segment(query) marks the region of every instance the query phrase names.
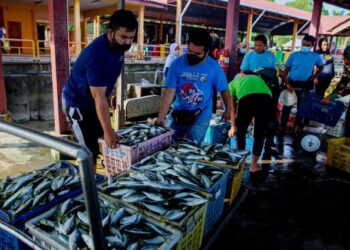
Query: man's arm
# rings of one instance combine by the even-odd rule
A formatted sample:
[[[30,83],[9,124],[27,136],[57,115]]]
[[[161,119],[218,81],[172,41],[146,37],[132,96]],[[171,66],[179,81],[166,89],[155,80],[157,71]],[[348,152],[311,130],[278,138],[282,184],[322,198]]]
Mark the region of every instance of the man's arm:
[[[116,135],[111,125],[110,118],[108,101],[106,97],[106,93],[107,87],[90,87],[90,90],[93,97],[95,101],[95,106],[97,114],[103,130],[104,134],[104,139],[108,147],[113,149],[116,148]]]
[[[220,92],[225,106],[225,112],[223,113],[223,117],[225,121],[229,120],[230,118],[232,108],[231,98],[229,90],[227,88],[227,90]]]
[[[236,124],[235,126],[236,120],[235,122],[236,106],[236,98],[237,97],[233,96],[230,98],[231,102],[231,128],[228,133],[229,137],[231,137],[235,136],[235,130]]]
[[[166,121],[166,117],[167,113],[168,112],[170,107],[173,102],[174,97],[176,92],[176,89],[167,87],[163,93],[161,100],[160,106],[160,110],[159,112],[157,120],[156,118],[155,124],[161,126],[165,126]]]

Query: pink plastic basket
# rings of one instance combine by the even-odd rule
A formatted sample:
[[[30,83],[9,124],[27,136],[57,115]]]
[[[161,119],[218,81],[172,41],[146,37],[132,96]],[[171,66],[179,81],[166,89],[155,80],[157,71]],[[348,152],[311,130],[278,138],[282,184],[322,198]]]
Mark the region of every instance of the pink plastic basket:
[[[153,138],[143,142],[137,144],[132,146],[127,146],[118,144],[116,149],[110,149],[102,138],[99,139],[99,141],[104,159],[104,165],[107,171],[107,175],[115,175],[130,170],[131,165],[152,154],[169,147],[171,143],[172,135],[172,130]]]

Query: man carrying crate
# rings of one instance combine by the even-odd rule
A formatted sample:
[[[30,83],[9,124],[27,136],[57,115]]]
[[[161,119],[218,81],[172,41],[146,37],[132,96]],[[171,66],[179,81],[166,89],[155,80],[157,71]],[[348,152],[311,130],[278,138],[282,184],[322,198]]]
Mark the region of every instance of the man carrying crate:
[[[343,53],[343,57],[344,67],[342,76],[338,84],[337,84],[336,88],[331,95],[326,97],[322,99],[321,103],[329,104],[331,101],[331,99],[335,99],[339,96],[343,96],[350,95],[350,46],[347,46]],[[345,137],[350,137],[350,109],[348,108],[346,113],[345,124]]]
[[[136,32],[137,24],[136,18],[130,11],[122,10],[118,10],[112,15],[109,23],[107,32],[97,38],[87,47],[81,52],[73,67],[69,78],[64,87],[62,95],[63,99],[63,108],[72,129],[80,144],[86,145],[92,153],[95,161],[95,163],[99,152],[98,138],[103,136],[108,147],[112,148],[116,148],[116,134],[111,125],[109,112],[108,97],[111,94],[117,79],[121,72],[122,67],[124,63],[124,52],[130,48]]]

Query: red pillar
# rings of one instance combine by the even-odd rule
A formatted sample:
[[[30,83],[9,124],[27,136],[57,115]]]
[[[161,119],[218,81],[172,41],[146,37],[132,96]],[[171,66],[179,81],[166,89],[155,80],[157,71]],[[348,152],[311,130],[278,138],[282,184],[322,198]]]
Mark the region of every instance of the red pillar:
[[[314,2],[312,16],[311,22],[309,30],[309,35],[311,35],[315,37],[317,42],[317,40],[318,40],[321,15],[322,11],[322,6],[323,0],[314,0]],[[315,45],[316,47],[316,42]]]
[[[240,0],[228,0],[227,10],[226,23],[225,49],[229,49],[230,53],[230,59],[229,66],[228,79],[230,82],[233,78],[236,72],[234,72],[235,64],[236,52],[237,40],[239,24],[239,16],[240,4]]]
[[[52,73],[53,95],[54,107],[55,129],[56,133],[60,133],[69,131],[65,116],[62,111],[62,103],[61,98],[62,90],[67,79],[69,74],[69,67],[68,44],[68,27],[67,18],[68,20],[67,1],[65,0],[49,0],[48,3],[51,37],[50,43],[51,51],[51,69]]]
[[[0,47],[0,114],[2,114],[6,112],[7,110],[7,106],[6,93],[5,88],[4,73],[4,69],[2,59],[2,52]]]

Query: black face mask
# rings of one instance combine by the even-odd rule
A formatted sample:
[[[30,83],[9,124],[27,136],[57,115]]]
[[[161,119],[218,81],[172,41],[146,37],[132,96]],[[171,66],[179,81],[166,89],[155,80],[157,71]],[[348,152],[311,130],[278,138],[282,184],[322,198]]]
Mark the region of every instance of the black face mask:
[[[201,58],[193,54],[188,54],[186,55],[188,63],[193,66],[193,65],[197,65],[198,64],[204,60],[204,58]]]
[[[114,33],[113,35],[112,41],[111,43],[111,47],[114,52],[123,52],[127,51],[131,48],[131,44],[126,44],[122,45],[118,44],[114,37]]]

